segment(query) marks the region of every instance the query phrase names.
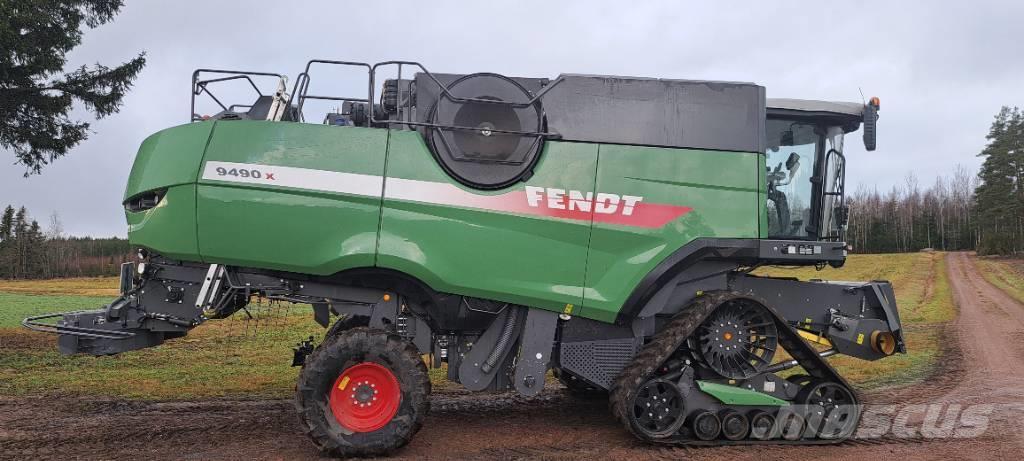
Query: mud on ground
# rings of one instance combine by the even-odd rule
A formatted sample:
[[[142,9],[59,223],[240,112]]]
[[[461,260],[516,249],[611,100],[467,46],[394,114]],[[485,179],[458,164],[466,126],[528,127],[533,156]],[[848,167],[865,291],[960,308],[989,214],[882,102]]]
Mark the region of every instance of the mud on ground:
[[[939,371],[923,383],[909,388],[882,390],[863,396],[868,404],[894,404],[894,413],[910,416],[897,422],[897,429],[876,437],[864,437],[833,446],[786,446],[686,448],[650,446],[633,439],[611,418],[604,399],[578,399],[552,387],[536,398],[523,398],[513,394],[488,395],[451,391],[434,394],[432,408],[423,428],[409,446],[394,455],[399,458],[519,459],[779,459],[783,458],[874,459],[1017,459],[1024,445],[1024,306],[985,281],[979,274],[968,254],[949,254],[948,271],[960,315],[947,332],[948,348]],[[290,400],[137,402],[49,397],[17,398],[0,397],[0,459],[78,458],[89,459],[318,459],[318,453],[299,431]],[[950,404],[960,404],[960,409],[981,408],[988,427],[979,436],[967,438],[934,438],[919,431],[928,409],[918,405],[937,403],[948,412]],[[973,426],[962,418],[953,429]],[[868,406],[886,413],[885,406]]]

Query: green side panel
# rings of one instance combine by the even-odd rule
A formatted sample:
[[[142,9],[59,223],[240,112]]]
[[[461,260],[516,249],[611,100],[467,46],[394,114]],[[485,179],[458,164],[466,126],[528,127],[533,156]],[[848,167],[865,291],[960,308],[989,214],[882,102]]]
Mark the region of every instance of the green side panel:
[[[243,184],[207,179],[200,177],[197,193],[197,214],[200,253],[206,262],[325,275],[352,268],[372,266],[380,216],[380,189],[367,195],[325,191],[322,184],[301,184],[291,187],[269,184]],[[260,166],[277,166],[374,176],[383,176],[388,130],[378,129],[257,121],[217,122],[203,162],[232,162]]]
[[[198,253],[195,214],[196,190],[195,183],[168,187],[166,194],[158,205],[148,210],[139,212],[126,212],[129,240],[133,246],[142,246],[174,259],[196,260]]]
[[[758,194],[757,203],[759,210],[759,238],[764,239],[768,238],[768,221],[766,171],[766,156],[759,155],[759,165],[758,172],[759,175],[757,184],[759,193]]]
[[[472,205],[491,199],[525,202],[525,186],[554,187],[566,190],[593,191],[597,162],[597,145],[548,141],[529,181],[495,191],[479,191],[457,184],[441,169],[417,132],[395,131],[391,134],[387,167],[387,178],[377,265],[411,274],[440,291],[492,299],[550,310],[578,309],[582,299],[590,219],[574,220],[537,216],[509,211],[489,210]],[[399,199],[394,196],[401,180],[406,184],[419,184],[423,191],[406,189]],[[418,199],[445,202],[449,204],[422,203]]]
[[[195,182],[204,150],[214,123],[193,123],[166,129],[150,136],[144,140],[136,156],[128,181],[124,198],[129,198],[143,192],[170,186]]]
[[[693,210],[657,229],[594,222],[586,276],[586,289],[583,316],[609,322],[613,321],[631,292],[654,267],[686,243],[701,237],[738,238],[757,238],[759,234],[759,165],[763,165],[756,153],[729,152],[614,145],[601,145],[596,191],[643,196],[643,203],[685,206]]]
[[[698,380],[697,382],[700,390],[712,396],[725,404],[732,405],[755,406],[784,406],[789,405],[789,402],[770,395],[755,391],[734,386]]]

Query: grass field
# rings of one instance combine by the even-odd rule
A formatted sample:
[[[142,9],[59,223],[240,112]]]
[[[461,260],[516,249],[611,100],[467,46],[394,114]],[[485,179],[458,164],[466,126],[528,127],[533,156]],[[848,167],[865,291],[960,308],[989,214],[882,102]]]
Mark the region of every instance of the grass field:
[[[852,255],[842,269],[827,268],[819,272],[812,268],[788,269],[762,269],[758,273],[776,276],[790,276],[802,279],[847,280],[887,280],[893,283],[901,319],[903,323],[908,353],[873,362],[842,356],[830,359],[831,363],[851,382],[863,388],[874,388],[890,385],[910,383],[925,378],[936,363],[941,352],[942,325],[952,320],[956,315],[943,253],[906,253],[908,254]]]
[[[1024,258],[986,257],[982,257],[977,260],[977,264],[984,278],[991,283],[1004,291],[1019,301],[1024,303]]]
[[[17,328],[21,318],[38,313],[96,308],[116,296],[117,278],[101,278],[30,282],[0,282],[0,395],[83,394],[143,399],[184,399],[218,397],[288,397],[292,392],[298,369],[290,367],[291,347],[306,336],[320,337],[324,330],[314,323],[308,305],[252,305],[253,320],[240,313],[230,319],[209,322],[193,330],[187,337],[173,340],[161,346],[110,357],[62,356],[56,352],[54,337]],[[942,253],[892,255],[853,255],[843,269],[761,269],[762,274],[838,280],[888,279],[894,283],[902,317],[906,326],[909,354],[875,362],[867,362],[841,357],[833,360],[847,378],[864,388],[911,382],[926,376],[940,354],[937,326],[953,318],[954,310]],[[439,369],[431,372],[435,386],[446,387]]]

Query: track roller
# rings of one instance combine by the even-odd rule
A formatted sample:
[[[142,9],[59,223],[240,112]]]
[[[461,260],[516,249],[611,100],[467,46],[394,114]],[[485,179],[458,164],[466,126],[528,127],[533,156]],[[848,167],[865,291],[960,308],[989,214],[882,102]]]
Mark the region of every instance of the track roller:
[[[722,425],[720,419],[715,413],[708,411],[702,411],[693,417],[691,424],[694,435],[701,440],[708,441],[716,439],[721,432]]]
[[[745,415],[735,410],[730,409],[726,409],[719,412],[719,417],[721,425],[721,429],[722,435],[725,439],[733,441],[741,440],[747,437],[750,427],[750,422]]]
[[[755,410],[749,414],[750,438],[757,440],[768,440],[772,438],[776,420],[771,414],[762,410]]]
[[[777,418],[779,435],[782,439],[790,441],[800,440],[803,435],[805,427],[805,419],[800,415],[792,411],[782,410]]]

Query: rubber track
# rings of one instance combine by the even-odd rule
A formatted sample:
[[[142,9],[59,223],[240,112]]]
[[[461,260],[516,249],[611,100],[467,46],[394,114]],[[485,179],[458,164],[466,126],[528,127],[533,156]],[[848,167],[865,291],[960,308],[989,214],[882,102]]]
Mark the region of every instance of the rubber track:
[[[828,362],[821,358],[813,347],[801,338],[767,302],[759,298],[730,291],[709,292],[699,297],[681,311],[641,349],[630,364],[625,367],[614,382],[610,392],[611,413],[636,437],[647,442],[690,446],[761,445],[834,444],[846,439],[804,439],[792,441],[782,439],[764,440],[741,440],[737,441],[719,440],[705,441],[686,438],[680,435],[661,439],[650,439],[639,433],[630,422],[628,415],[631,410],[631,403],[641,385],[677,350],[696,329],[717,307],[730,300],[743,299],[755,301],[768,309],[776,323],[779,334],[779,344],[813,377],[838,383],[850,391],[856,403],[860,401],[859,396]]]

